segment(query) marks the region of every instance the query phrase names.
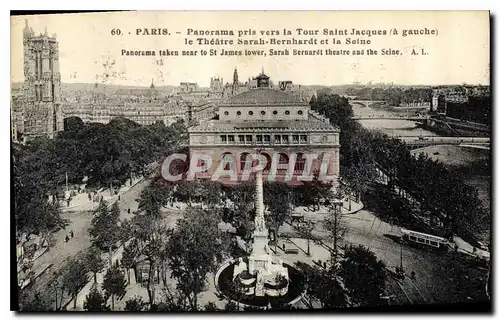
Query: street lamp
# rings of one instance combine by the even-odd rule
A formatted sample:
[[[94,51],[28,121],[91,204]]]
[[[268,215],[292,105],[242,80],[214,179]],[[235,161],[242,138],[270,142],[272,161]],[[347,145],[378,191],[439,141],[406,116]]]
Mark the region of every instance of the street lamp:
[[[305,221],[303,226],[307,234],[307,256],[310,256],[310,237],[312,232],[314,228],[314,223],[310,221]]]

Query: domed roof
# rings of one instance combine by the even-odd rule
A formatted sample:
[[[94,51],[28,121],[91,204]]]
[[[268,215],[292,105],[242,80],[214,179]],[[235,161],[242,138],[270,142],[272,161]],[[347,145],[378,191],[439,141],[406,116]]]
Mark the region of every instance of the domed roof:
[[[221,103],[220,107],[241,106],[263,106],[290,105],[303,106],[308,105],[305,101],[301,100],[298,96],[290,93],[268,88],[257,88],[236,95],[230,98],[226,102]]]

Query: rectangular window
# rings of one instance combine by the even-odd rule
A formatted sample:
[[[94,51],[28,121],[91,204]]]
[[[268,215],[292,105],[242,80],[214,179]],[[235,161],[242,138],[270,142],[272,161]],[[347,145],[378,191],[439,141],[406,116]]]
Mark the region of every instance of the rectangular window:
[[[276,135],[274,136],[275,142],[276,143],[281,143],[281,136],[280,135]]]
[[[257,142],[262,142],[263,138],[262,135],[256,135],[256,138]]]
[[[244,142],[245,140],[245,136],[243,135],[238,135],[238,138],[239,142]]]
[[[307,135],[300,135],[300,142],[303,143],[307,142]]]
[[[270,137],[272,136],[268,135],[264,135],[264,141],[265,143],[269,143],[270,141]]]
[[[292,135],[292,139],[293,143],[298,143],[299,139],[299,135]]]
[[[417,242],[421,243],[425,243],[425,240],[421,238],[417,238]]]
[[[225,143],[227,142],[227,136],[225,135],[221,135],[220,137],[222,142]]]
[[[287,144],[289,140],[289,139],[288,135],[282,135],[282,139],[283,143]]]
[[[246,135],[246,141],[251,143],[252,141],[252,135]]]
[[[416,237],[412,236],[409,236],[409,239],[412,241],[416,241]]]
[[[438,247],[438,243],[434,241],[430,241],[430,244],[435,247]]]
[[[232,143],[233,142],[235,141],[234,136],[235,135],[228,135],[228,142]]]

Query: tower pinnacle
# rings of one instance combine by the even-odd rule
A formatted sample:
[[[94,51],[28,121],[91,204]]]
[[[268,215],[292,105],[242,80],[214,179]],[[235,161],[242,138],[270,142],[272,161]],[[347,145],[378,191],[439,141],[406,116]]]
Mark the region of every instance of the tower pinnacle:
[[[235,68],[233,76],[233,84],[238,84],[239,81],[238,76],[237,68]]]

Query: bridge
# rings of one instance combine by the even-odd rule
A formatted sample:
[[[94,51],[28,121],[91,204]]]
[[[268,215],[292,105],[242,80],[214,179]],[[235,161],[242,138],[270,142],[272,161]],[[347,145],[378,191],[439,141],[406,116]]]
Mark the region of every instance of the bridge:
[[[391,120],[403,120],[418,121],[422,121],[428,119],[428,117],[423,115],[417,116],[418,115],[408,116],[400,115],[402,116],[388,115],[389,116],[381,115],[369,115],[367,116],[355,116],[351,118],[354,120],[372,120],[376,119]]]
[[[490,137],[451,137],[429,136],[393,136],[393,138],[398,138],[405,142],[406,144],[415,149],[436,145],[455,145],[463,147],[476,148],[481,149],[490,150]]]
[[[356,100],[349,100],[349,103],[352,104],[356,104],[361,105],[364,107],[369,107],[375,103],[386,104],[387,102],[383,100],[360,100],[354,99]]]

